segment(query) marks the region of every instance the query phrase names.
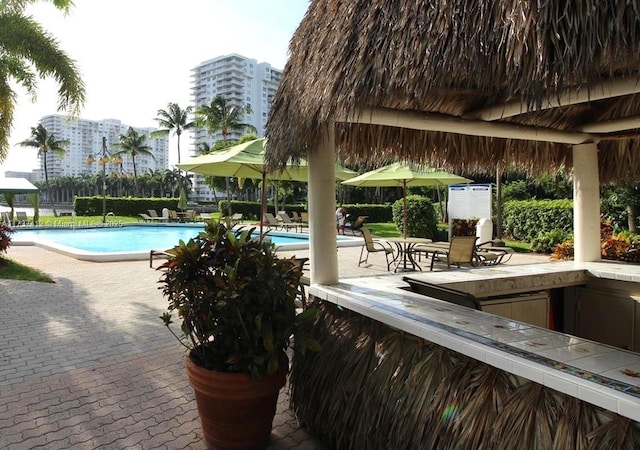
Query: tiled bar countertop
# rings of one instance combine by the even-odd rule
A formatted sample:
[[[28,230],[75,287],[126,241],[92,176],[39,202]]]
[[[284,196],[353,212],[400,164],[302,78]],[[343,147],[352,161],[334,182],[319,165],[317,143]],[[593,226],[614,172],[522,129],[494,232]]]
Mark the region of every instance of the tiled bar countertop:
[[[640,283],[640,266],[605,262],[585,263],[563,262],[519,265],[439,272],[413,272],[409,274],[342,279],[338,284],[329,286],[315,285],[310,286],[310,294],[386,324],[514,374],[640,422],[640,353],[631,352],[562,333],[537,327],[409,292],[399,288],[408,286],[401,278],[407,276],[431,283],[443,285],[468,292],[480,297],[545,289],[553,286],[582,284],[587,277],[603,278]]]

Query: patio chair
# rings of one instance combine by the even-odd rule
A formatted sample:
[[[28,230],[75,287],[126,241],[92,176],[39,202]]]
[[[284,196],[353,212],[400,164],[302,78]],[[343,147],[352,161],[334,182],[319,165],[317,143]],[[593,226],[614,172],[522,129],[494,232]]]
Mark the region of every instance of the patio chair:
[[[344,227],[345,231],[350,231],[352,235],[356,236],[356,232],[359,236],[361,234],[361,230],[364,225],[365,222],[368,218],[368,216],[358,216],[353,222],[349,223],[345,223]]]
[[[307,298],[306,294],[305,287],[310,285],[310,281],[309,276],[304,272],[307,268],[309,259],[308,257],[303,257],[299,258],[295,258],[294,263],[296,267],[300,268],[303,274],[300,279],[298,287],[297,304],[299,298],[299,304],[302,308],[306,308],[306,304]]]
[[[448,249],[436,249],[432,251],[432,258],[430,266],[430,270],[432,271],[436,260],[443,262],[446,262],[448,270],[454,263],[459,269],[462,264],[468,264],[473,266],[477,265],[476,254],[476,242],[478,238],[477,236],[454,236],[450,241]]]
[[[168,211],[169,215],[169,222],[179,222],[180,220],[179,218],[176,210],[170,210]]]
[[[297,223],[300,223],[301,221],[301,217],[297,211],[292,211],[291,218],[291,220]]]
[[[384,252],[387,264],[387,270],[390,270],[390,266],[394,259],[394,251],[392,246],[388,242],[379,240],[373,238],[370,230],[362,226],[361,231],[364,242],[362,246],[358,265],[359,267],[363,263],[367,263],[369,254],[372,253]],[[362,258],[366,249],[366,257]],[[389,259],[390,255],[392,256],[391,260]]]

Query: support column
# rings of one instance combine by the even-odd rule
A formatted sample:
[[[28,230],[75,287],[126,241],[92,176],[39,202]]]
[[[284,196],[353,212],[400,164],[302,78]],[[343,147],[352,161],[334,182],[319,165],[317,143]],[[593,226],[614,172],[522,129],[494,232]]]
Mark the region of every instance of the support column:
[[[600,260],[600,203],[597,143],[573,145],[573,158],[574,236],[574,260],[578,262],[588,262]]]
[[[335,213],[336,203],[335,168],[335,153],[334,128],[333,123],[329,123],[316,150],[308,154],[308,191],[310,248],[311,282],[326,285],[338,283],[338,270],[336,240]]]

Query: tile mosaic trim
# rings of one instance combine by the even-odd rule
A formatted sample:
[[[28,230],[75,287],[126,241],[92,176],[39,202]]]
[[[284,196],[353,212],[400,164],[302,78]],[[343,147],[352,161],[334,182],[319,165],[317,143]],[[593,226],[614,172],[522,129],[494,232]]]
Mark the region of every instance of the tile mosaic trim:
[[[426,318],[389,303],[401,304],[403,306],[410,306],[410,298],[402,294],[388,291],[382,292],[377,289],[372,289],[359,286],[353,290],[342,291],[328,286],[322,286],[340,296],[354,296],[363,297],[362,301],[367,305],[383,311],[392,315],[430,326],[483,345],[524,359],[543,366],[599,385],[640,399],[640,387],[575,367],[569,364],[519,348],[473,332],[427,318]],[[640,378],[640,373],[630,369],[622,369],[621,374]],[[449,312],[460,311],[455,307],[450,308],[444,305],[435,307],[436,311]],[[367,315],[365,308],[352,308],[356,313]],[[556,333],[551,330],[543,330],[552,333]],[[379,298],[384,294],[384,300]],[[325,299],[334,302],[330,298]]]

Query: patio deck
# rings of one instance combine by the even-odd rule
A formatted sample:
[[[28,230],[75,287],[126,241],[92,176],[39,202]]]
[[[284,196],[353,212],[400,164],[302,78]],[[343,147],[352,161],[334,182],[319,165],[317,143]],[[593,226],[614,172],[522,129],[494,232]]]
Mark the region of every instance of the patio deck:
[[[13,259],[46,272],[55,280],[55,284],[0,280],[0,337],[3,342],[0,355],[0,448],[19,449],[39,447],[62,449],[127,448],[154,449],[206,449],[192,392],[185,375],[182,360],[184,352],[158,318],[167,306],[158,287],[159,273],[149,268],[147,261],[95,263],[81,261],[33,246],[13,246],[8,253]],[[269,449],[324,449],[297,422],[289,410],[287,389],[283,389],[280,396]],[[357,267],[359,247],[338,249],[342,277],[387,276],[385,259],[372,254],[369,267]],[[535,255],[515,255],[508,265],[546,261],[547,257]],[[308,250],[282,253],[301,257],[308,256]]]

